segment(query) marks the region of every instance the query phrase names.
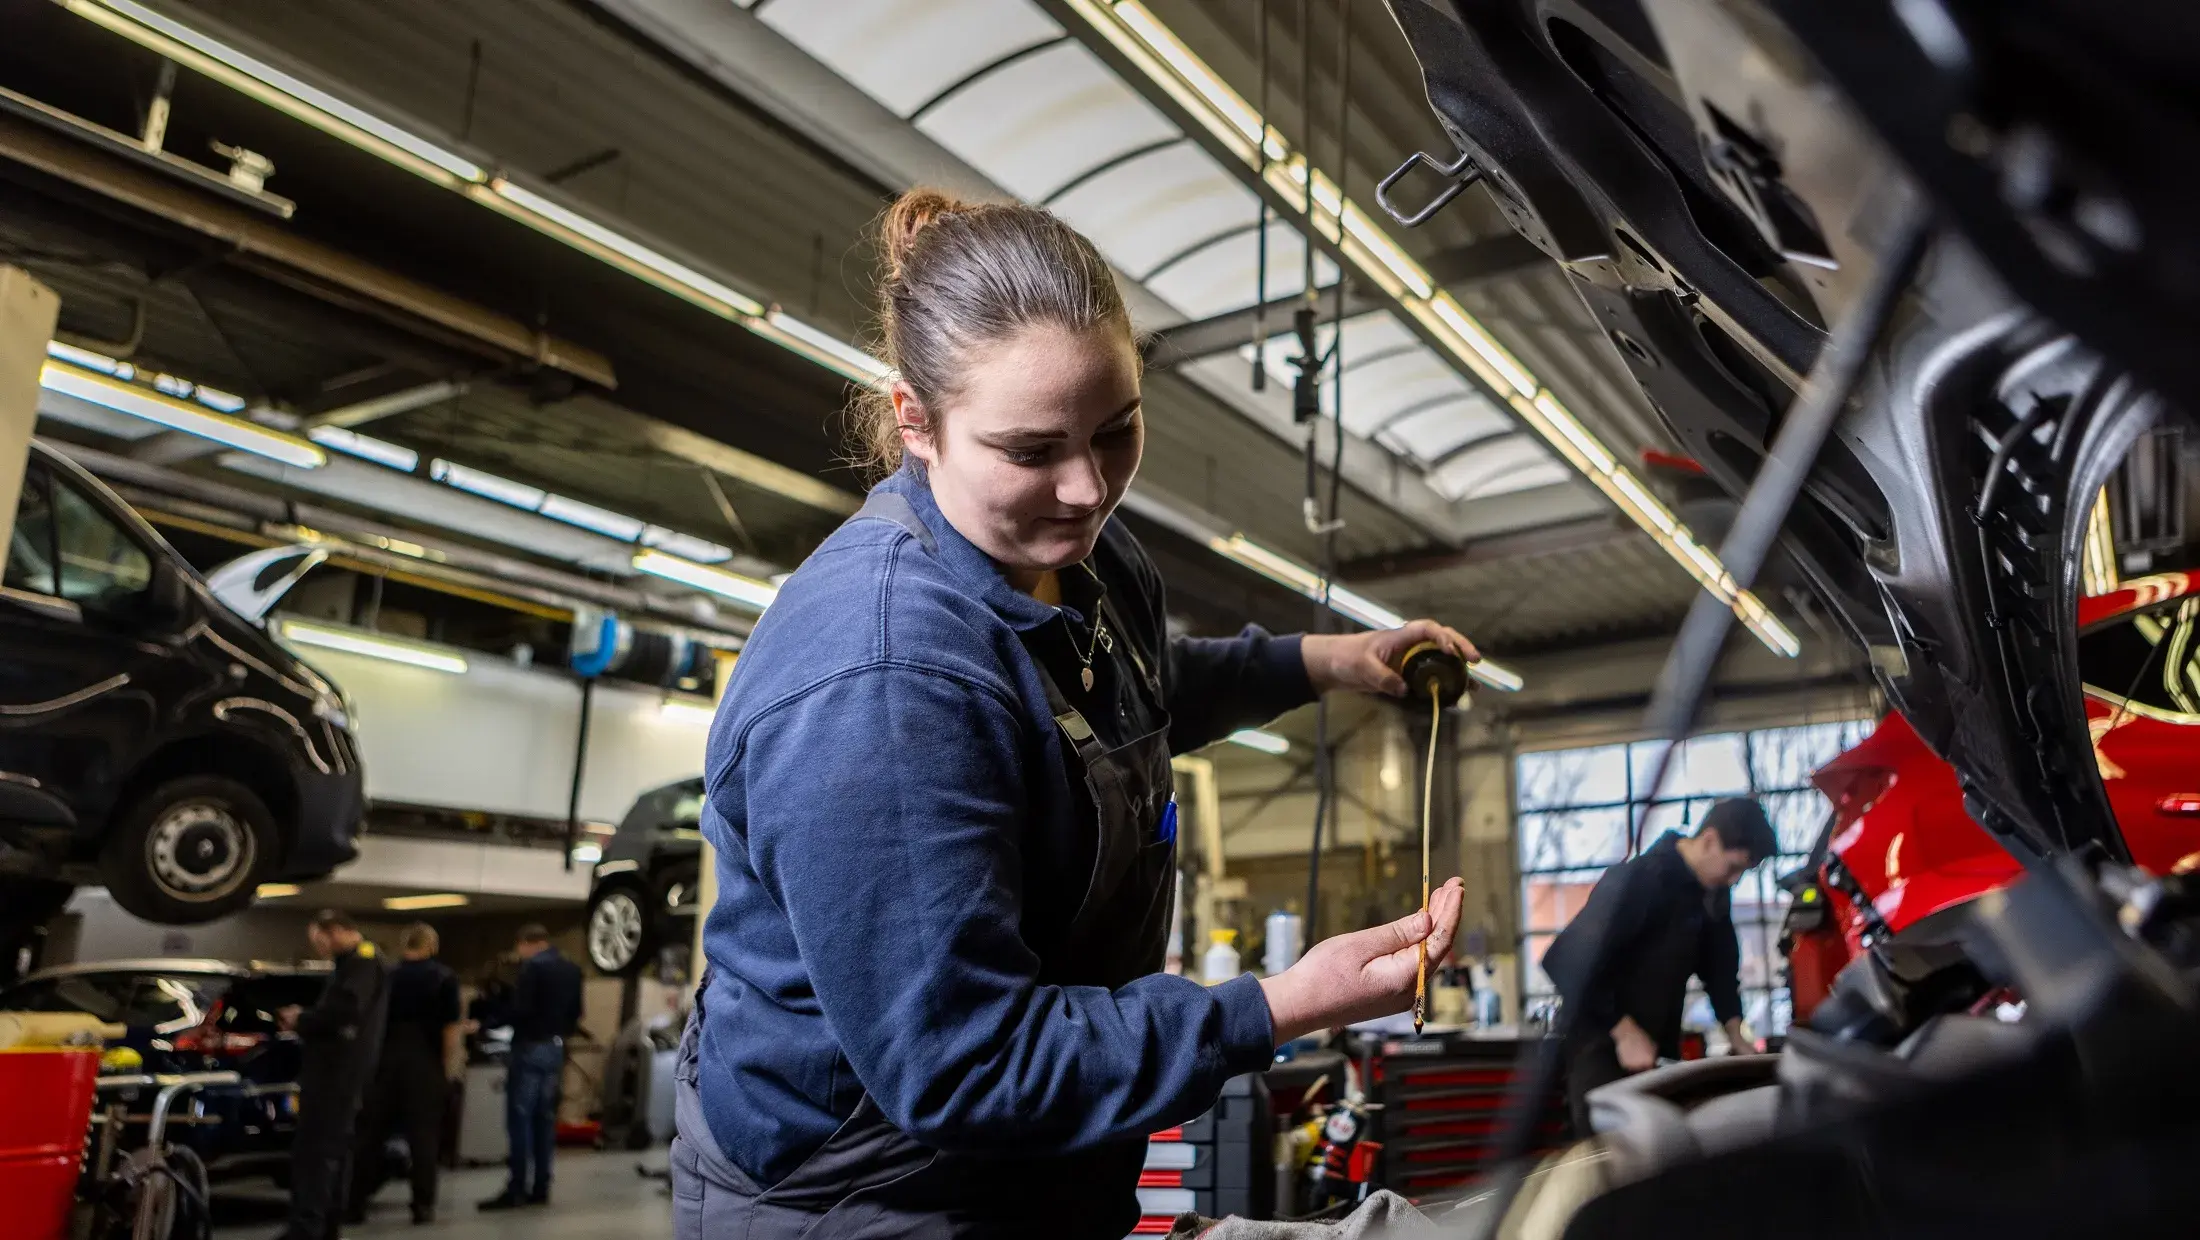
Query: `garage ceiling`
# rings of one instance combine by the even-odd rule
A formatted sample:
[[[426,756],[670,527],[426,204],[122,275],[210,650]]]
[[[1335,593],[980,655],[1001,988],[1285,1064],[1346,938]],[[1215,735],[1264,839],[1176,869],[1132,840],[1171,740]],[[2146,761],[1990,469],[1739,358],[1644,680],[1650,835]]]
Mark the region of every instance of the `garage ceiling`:
[[[836,464],[839,381],[624,276],[359,157],[187,74],[177,96],[178,130],[193,142],[251,140],[280,155],[272,185],[300,202],[292,227],[601,350],[618,368],[615,392],[493,373],[460,396],[377,421],[373,434],[792,564],[837,518],[718,473],[740,525],[711,496],[695,453],[667,448],[667,429],[781,462],[851,493],[862,483]],[[530,174],[573,201],[851,338],[861,331],[872,266],[864,232],[893,188],[645,43],[585,0],[505,0],[492,6],[393,0],[365,11],[203,0],[162,10],[249,41],[378,111]],[[1201,152],[1026,0],[985,0],[1027,11],[953,28],[1010,43],[957,76],[928,59],[922,82],[882,80],[858,47],[797,23],[808,0],[772,0],[759,15],[869,74],[880,102],[992,177],[1062,209],[1146,288],[1141,304],[1190,321],[1243,310],[1255,301],[1256,201]],[[194,275],[124,266],[63,271],[67,326],[90,335],[126,331],[134,294],[152,280],[146,350],[208,380],[303,409],[331,379],[396,362],[417,378],[450,364],[431,346],[334,333],[276,311],[207,303]],[[1475,503],[1568,491],[1550,455],[1383,312],[1355,315],[1344,327],[1344,422],[1398,463],[1393,476]],[[1303,562],[1319,554],[1298,513],[1303,474],[1277,381],[1260,408],[1246,396],[1250,347],[1151,374],[1153,442],[1144,479]],[[1661,446],[1654,419],[1554,268],[1510,257],[1494,277],[1459,255],[1503,237],[1476,194],[1407,245],[1432,268],[1470,271],[1451,288],[1614,445]],[[1426,607],[1466,624],[1496,586],[1581,571],[1636,573],[1627,592],[1549,589],[1489,621],[1493,648],[1670,626],[1694,588],[1646,538],[1602,530],[1588,560],[1494,562],[1367,588],[1392,607]],[[42,0],[0,0],[67,45],[69,56],[0,57],[8,75],[128,131],[158,65]],[[1357,33],[1353,151],[1371,163],[1420,140],[1405,131],[1426,112],[1417,91],[1392,84],[1374,31]],[[1339,553],[1349,562],[1444,548],[1419,513],[1354,477]],[[1242,30],[1210,19],[1178,27],[1227,76]],[[1270,228],[1270,297],[1301,287],[1296,231]],[[1288,3],[1277,3],[1277,60],[1289,55]],[[1051,100],[1070,128],[1030,129],[1049,113],[1029,101]],[[1289,130],[1289,84],[1277,81],[1277,119]],[[1287,593],[1257,582],[1269,605],[1297,611]]]

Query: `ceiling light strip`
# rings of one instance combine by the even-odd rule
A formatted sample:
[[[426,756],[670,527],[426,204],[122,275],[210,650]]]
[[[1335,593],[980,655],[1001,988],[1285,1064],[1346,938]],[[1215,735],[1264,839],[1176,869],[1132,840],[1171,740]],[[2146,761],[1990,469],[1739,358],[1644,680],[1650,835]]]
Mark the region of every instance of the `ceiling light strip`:
[[[468,660],[452,649],[411,643],[369,633],[286,619],[280,625],[281,635],[294,644],[327,649],[450,674],[465,674],[469,667]]]
[[[760,614],[776,599],[778,589],[770,583],[654,550],[645,550],[635,554],[631,563],[635,570],[667,579],[726,598]]]
[[[1304,199],[1311,183],[1314,231],[1333,241],[1364,275],[1386,291],[1492,391],[1511,394],[1508,403],[1533,428],[1714,595],[1733,608],[1746,627],[1773,652],[1790,658],[1800,652],[1798,639],[1752,594],[1738,589],[1731,575],[1555,396],[1447,292],[1443,290],[1356,204],[1342,197],[1335,182],[1289,149],[1274,129],[1264,129],[1258,113],[1138,0],[1065,0],[1101,36],[1245,164],[1261,172],[1270,188],[1287,199]],[[1263,161],[1255,141],[1267,138],[1267,159]]]
[[[1247,539],[1240,532],[1226,538],[1207,534],[1206,542],[1210,549],[1306,596],[1371,629],[1396,629],[1408,622],[1403,616],[1347,588],[1331,584],[1325,594],[1321,577],[1313,570]],[[1469,674],[1486,685],[1508,692],[1518,691],[1525,683],[1518,674],[1485,659],[1468,666]],[[1196,522],[1172,512],[1170,524],[1181,532],[1197,529]],[[1137,507],[1145,510],[1160,506],[1151,497],[1142,497]]]
[[[119,378],[50,358],[41,366],[41,387],[184,433],[300,468],[317,469],[327,463],[327,453],[314,443]]]

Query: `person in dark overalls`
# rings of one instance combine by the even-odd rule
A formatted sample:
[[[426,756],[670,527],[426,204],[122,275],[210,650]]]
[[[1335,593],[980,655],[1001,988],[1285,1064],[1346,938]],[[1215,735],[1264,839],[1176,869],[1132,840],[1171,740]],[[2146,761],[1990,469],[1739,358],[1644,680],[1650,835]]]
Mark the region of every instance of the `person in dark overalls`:
[[[1580,913],[1554,938],[1541,963],[1570,1012],[1567,1042],[1561,1051],[1567,1065],[1569,1102],[1577,1136],[1591,1132],[1586,1095],[1594,1089],[1655,1066],[1660,1058],[1678,1061],[1688,978],[1699,979],[1734,1054],[1754,1053],[1744,1031],[1739,993],[1739,950],[1731,914],[1731,886],[1777,850],[1777,839],[1762,808],[1753,800],[1738,798],[1716,802],[1691,838],[1668,832],[1640,855],[1604,872]]]
[[[881,1237],[1123,1237],[1140,1217],[1135,1191],[1149,1135],[1211,1109],[1227,1077],[1266,1068],[1277,1046],[1308,1031],[1404,1010],[1413,993],[1418,942],[1440,963],[1457,925],[1461,887],[1447,882],[1424,914],[1322,942],[1287,973],[1208,986],[1162,972],[1176,877],[1170,759],[1337,689],[1403,693],[1393,660],[1423,639],[1478,658],[1464,636],[1429,621],[1349,636],[1274,637],[1252,626],[1226,640],[1172,636],[1159,572],[1115,511],[1140,463],[1144,433],[1138,357],[1118,286],[1091,244],[1042,208],[965,205],[917,190],[884,217],[883,348],[896,375],[865,412],[872,457],[887,477],[784,585],[745,646],[708,740],[703,830],[715,849],[718,896],[704,923],[706,972],[681,1049],[672,1179],[679,1240]]]
[[[338,910],[322,910],[309,922],[308,937],[316,956],[333,961],[332,975],[317,1002],[309,1008],[286,1007],[280,1014],[283,1027],[295,1030],[302,1042],[297,1121],[292,1148],[289,1213],[282,1240],[334,1240],[348,1180],[345,1172],[363,1089],[375,1070],[384,1033],[389,995],[388,969],[373,943],[365,941],[352,917]]]
[[[435,958],[440,939],[433,926],[417,922],[405,929],[401,942],[401,960],[391,976],[386,1035],[373,1086],[364,1100],[353,1166],[349,1221],[364,1222],[370,1198],[385,1177],[384,1148],[392,1132],[401,1128],[409,1150],[412,1221],[424,1224],[434,1219],[442,1135],[453,1079],[465,1062],[460,1042],[460,987],[455,973]]]

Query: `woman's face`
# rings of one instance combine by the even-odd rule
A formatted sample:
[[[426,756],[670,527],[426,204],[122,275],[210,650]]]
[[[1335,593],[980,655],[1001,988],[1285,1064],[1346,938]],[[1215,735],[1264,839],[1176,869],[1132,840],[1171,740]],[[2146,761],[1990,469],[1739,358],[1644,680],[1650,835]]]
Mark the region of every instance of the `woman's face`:
[[[1029,590],[1043,572],[1072,566],[1089,556],[1105,521],[1125,493],[1140,464],[1143,437],[1138,360],[1128,333],[1116,327],[1081,331],[1050,325],[1033,325],[1005,338],[973,347],[963,359],[960,390],[925,419],[907,388],[897,382],[892,394],[905,448],[925,465],[936,502],[957,531],[1003,566],[1012,582]],[[931,433],[907,428],[925,420]]]

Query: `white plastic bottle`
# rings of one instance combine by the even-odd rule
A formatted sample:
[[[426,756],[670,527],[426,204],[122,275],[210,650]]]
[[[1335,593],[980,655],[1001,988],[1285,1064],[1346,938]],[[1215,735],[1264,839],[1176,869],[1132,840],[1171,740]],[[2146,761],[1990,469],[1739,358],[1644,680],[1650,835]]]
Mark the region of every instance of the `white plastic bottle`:
[[[1237,976],[1241,970],[1240,956],[1233,944],[1236,937],[1235,929],[1215,929],[1210,932],[1211,941],[1202,958],[1202,981],[1211,985],[1228,981]]]
[[[1270,977],[1281,973],[1297,962],[1301,952],[1300,917],[1295,913],[1277,909],[1266,918],[1266,946],[1264,954],[1264,970]]]

